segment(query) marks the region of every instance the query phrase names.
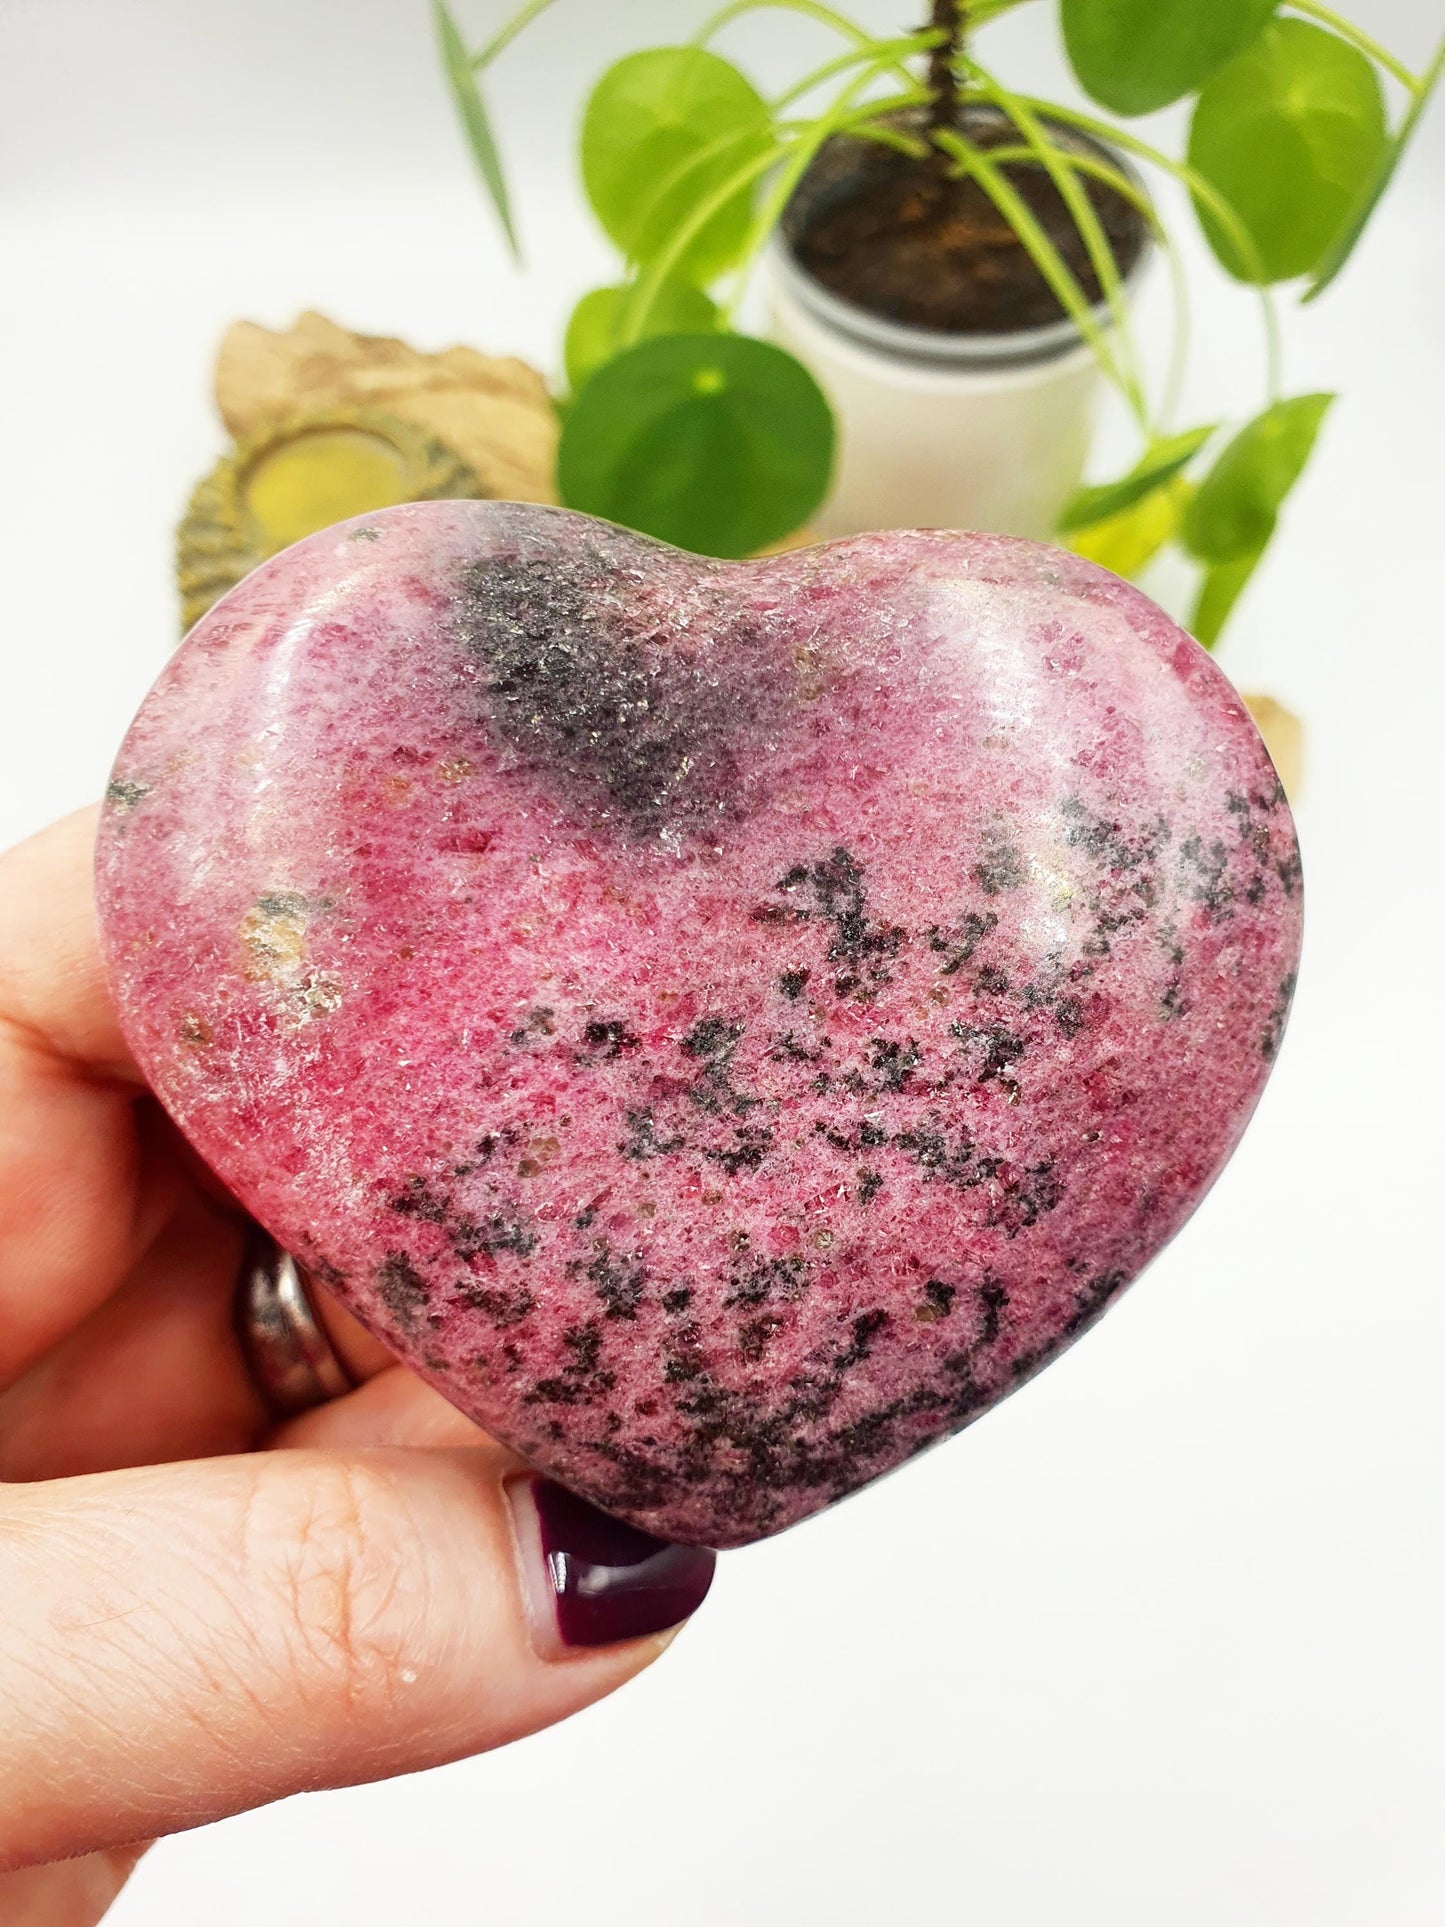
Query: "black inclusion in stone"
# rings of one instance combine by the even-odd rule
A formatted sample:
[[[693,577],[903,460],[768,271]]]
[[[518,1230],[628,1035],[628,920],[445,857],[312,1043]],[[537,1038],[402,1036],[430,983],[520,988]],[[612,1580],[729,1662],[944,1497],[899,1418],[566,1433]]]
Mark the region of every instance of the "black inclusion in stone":
[[[658,624],[657,613],[690,594],[666,551],[637,539],[637,556],[613,557],[597,551],[491,557],[466,570],[457,616],[462,647],[482,665],[486,715],[498,735],[569,802],[649,836],[670,827],[683,831],[738,807],[737,749],[763,696],[752,636],[742,634],[738,617],[695,607],[688,620],[689,647]],[[619,578],[619,560],[633,564],[626,575],[655,577],[650,594]],[[729,679],[719,668],[744,657],[748,673]]]
[[[698,1608],[710,1587],[715,1561],[711,1551],[664,1541],[612,1518],[549,1479],[531,1481],[547,1578],[554,1600],[559,1636],[568,1647],[594,1647],[654,1634],[680,1623]]]

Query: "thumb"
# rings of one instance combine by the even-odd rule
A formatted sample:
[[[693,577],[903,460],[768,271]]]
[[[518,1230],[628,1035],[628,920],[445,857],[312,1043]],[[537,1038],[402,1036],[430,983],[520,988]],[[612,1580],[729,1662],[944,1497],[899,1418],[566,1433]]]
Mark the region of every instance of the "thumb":
[[[0,1727],[0,1868],[19,1867],[197,1825],[305,1789],[350,1784],[435,1765],[500,1744],[562,1719],[620,1685],[656,1657],[709,1588],[713,1555],[648,1538],[526,1471],[492,1443],[464,1450],[282,1451],[7,1488],[0,1499]]]

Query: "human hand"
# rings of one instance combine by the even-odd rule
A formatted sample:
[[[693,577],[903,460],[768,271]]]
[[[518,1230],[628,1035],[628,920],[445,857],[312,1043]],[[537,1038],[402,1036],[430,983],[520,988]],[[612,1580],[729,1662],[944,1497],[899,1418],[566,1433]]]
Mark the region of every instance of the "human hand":
[[[100,1919],[148,1840],[306,1789],[362,1782],[467,1756],[560,1720],[620,1685],[656,1657],[708,1588],[713,1555],[651,1542],[560,1493],[455,1412],[313,1286],[317,1314],[357,1390],[279,1423],[245,1365],[231,1323],[247,1222],[151,1099],[126,1049],[103,983],[89,874],[95,815],[86,811],[0,858],[0,1598],[0,1871],[0,1918],[10,1927],[67,1927]],[[645,1625],[648,1636],[569,1647],[553,1578],[569,1584],[584,1567],[595,1638]]]

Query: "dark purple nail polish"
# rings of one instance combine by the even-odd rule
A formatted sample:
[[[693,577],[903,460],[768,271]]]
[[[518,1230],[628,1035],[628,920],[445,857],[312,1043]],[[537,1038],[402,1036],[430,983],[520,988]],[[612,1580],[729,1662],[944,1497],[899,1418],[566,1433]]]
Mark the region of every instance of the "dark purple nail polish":
[[[661,1540],[614,1519],[550,1480],[534,1477],[511,1482],[508,1487],[533,1619],[540,1646],[596,1647],[654,1634],[679,1624],[694,1612],[709,1591],[715,1564],[714,1552]]]

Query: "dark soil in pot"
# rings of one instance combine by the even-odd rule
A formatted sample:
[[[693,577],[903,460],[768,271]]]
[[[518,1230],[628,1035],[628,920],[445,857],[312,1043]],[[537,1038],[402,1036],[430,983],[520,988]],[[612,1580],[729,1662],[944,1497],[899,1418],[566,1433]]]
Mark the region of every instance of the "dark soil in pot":
[[[1004,335],[1056,324],[1064,311],[1023,246],[982,188],[971,179],[950,180],[933,160],[918,160],[874,142],[839,135],[826,143],[790,202],[781,230],[798,265],[838,298],[893,322],[942,333]],[[1093,305],[1103,296],[1072,217],[1052,181],[1041,166],[1005,163],[1001,170],[1035,215]],[[1146,242],[1146,225],[1136,208],[1110,185],[1077,175],[1104,228],[1123,277],[1136,265]],[[972,102],[957,111],[959,131],[983,148],[1017,144],[1021,136],[999,108]],[[1048,129],[1058,144],[1118,163],[1116,156],[1067,128]],[[911,132],[922,129],[921,117],[900,116],[898,124]]]

